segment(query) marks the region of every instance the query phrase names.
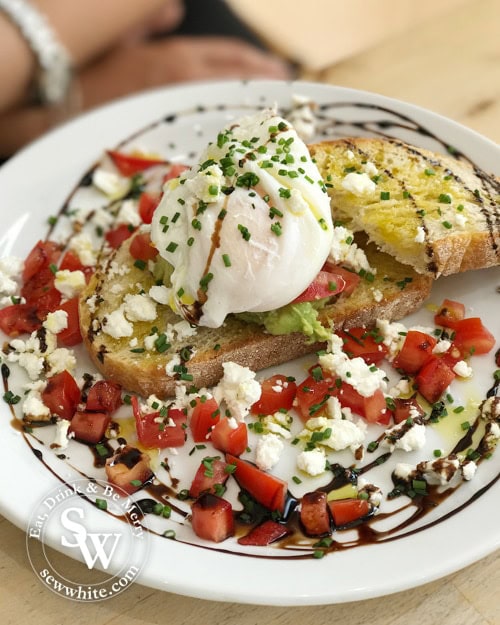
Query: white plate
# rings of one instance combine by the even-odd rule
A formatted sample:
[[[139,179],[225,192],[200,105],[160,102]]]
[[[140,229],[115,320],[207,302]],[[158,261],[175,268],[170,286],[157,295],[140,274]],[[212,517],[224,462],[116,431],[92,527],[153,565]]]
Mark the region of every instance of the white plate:
[[[372,135],[381,132],[442,152],[449,144],[486,170],[500,175],[500,151],[495,144],[465,128],[426,110],[375,95],[326,85],[254,81],[200,84],[157,90],[111,104],[75,120],[28,147],[0,169],[2,196],[2,232],[0,238],[0,255],[25,256],[37,239],[45,235],[47,216],[55,215],[81,178],[106,150],[139,132],[140,136],[132,141],[157,150],[182,162],[192,157],[231,117],[274,103],[287,110],[293,94],[305,94],[322,106],[321,112],[329,119],[327,136]],[[293,559],[249,557],[221,550],[208,549],[152,536],[152,547],[139,581],[154,588],[208,599],[278,605],[299,605],[343,602],[379,596],[410,588],[453,572],[491,553],[500,545],[500,531],[496,515],[500,486],[497,482],[472,504],[433,526],[394,541],[335,552],[322,559]],[[1,481],[0,512],[23,530],[41,495],[60,482],[38,462],[21,435],[10,424],[11,415],[5,403],[0,404],[0,446],[4,476],[7,469],[13,478]],[[469,316],[480,316],[495,336],[500,336],[499,302],[500,268],[439,280],[430,299],[437,304],[445,295],[465,302]],[[457,507],[498,475],[499,453],[488,463],[482,463],[475,479],[461,487],[452,507]],[[491,385],[494,365],[491,355],[475,359],[473,385],[465,391],[481,398]],[[432,321],[429,311],[422,310],[413,318],[426,326]],[[89,506],[89,525],[100,522],[103,513]],[[287,369],[304,378],[303,365],[293,363]],[[55,473],[64,474],[64,463],[56,461]],[[48,536],[48,543],[58,546],[57,536]]]

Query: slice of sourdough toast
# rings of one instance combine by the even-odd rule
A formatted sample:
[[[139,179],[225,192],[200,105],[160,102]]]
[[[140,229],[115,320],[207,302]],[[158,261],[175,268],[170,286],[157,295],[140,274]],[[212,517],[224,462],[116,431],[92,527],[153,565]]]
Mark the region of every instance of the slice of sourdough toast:
[[[500,264],[500,180],[477,169],[468,162],[448,156],[444,156],[391,139],[349,138],[310,145],[310,151],[320,171],[328,184],[334,217],[345,222],[353,231],[364,231],[376,245],[402,263],[413,266],[419,273],[427,273],[436,277]]]
[[[311,343],[303,334],[270,335],[260,326],[229,316],[221,328],[213,329],[203,327],[191,328],[165,304],[156,304],[155,319],[131,321],[122,315],[113,312],[125,310],[131,297],[146,293],[156,283],[150,270],[137,267],[129,252],[130,240],[124,243],[96,272],[80,299],[80,322],[84,342],[96,366],[106,378],[118,382],[127,390],[147,396],[153,393],[161,399],[174,395],[177,380],[200,387],[215,385],[223,375],[223,362],[232,361],[256,371],[285,362],[320,349],[323,344]],[[351,296],[340,295],[336,302],[321,310],[320,319],[324,325],[332,325],[338,329],[373,323],[378,318],[395,319],[403,317],[421,306],[429,295],[432,279],[396,262],[389,256],[376,250],[375,246],[369,245],[366,249],[369,264],[377,270],[376,275],[362,280]],[[128,332],[130,336],[118,336]],[[133,318],[134,311],[127,313]]]

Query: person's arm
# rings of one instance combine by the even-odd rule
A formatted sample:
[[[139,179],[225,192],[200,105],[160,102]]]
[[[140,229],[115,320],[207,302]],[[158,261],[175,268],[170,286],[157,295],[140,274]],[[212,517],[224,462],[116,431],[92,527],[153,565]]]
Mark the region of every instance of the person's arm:
[[[82,1],[68,0],[32,0],[32,4],[44,14],[61,42],[67,49],[77,68],[96,58],[115,44],[129,31],[149,18],[169,3],[164,0],[87,0]],[[17,28],[1,10],[0,12],[0,52],[2,59],[0,66],[0,112],[8,110],[24,101],[36,69],[36,62],[33,54]],[[177,0],[169,0],[173,5],[177,5]]]

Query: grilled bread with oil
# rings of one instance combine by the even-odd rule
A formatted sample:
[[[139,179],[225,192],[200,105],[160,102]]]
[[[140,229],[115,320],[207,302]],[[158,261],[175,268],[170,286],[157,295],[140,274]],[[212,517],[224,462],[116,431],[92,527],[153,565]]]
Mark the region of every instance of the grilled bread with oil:
[[[436,277],[500,264],[500,180],[479,170],[465,160],[437,154],[393,139],[350,138],[323,142],[310,146],[310,151],[329,188],[334,217],[355,231],[364,231],[377,246],[400,262],[414,267],[418,272]]]
[[[93,361],[105,377],[120,384],[127,390],[146,396],[152,394],[164,398],[174,395],[177,381],[200,387],[215,385],[223,375],[223,362],[232,361],[256,371],[282,363],[315,351],[324,346],[312,343],[303,334],[270,335],[260,326],[229,316],[221,328],[214,329],[199,327],[189,336],[176,330],[182,320],[167,305],[157,304],[155,320],[133,322],[133,333],[128,337],[114,338],[103,330],[111,314],[122,307],[127,296],[148,293],[155,280],[148,268],[138,268],[129,252],[130,240],[124,243],[97,271],[80,298],[80,323],[84,342]],[[368,245],[366,251],[371,266],[377,269],[376,275],[362,280],[351,296],[340,295],[336,301],[321,310],[320,319],[324,325],[344,328],[373,323],[378,318],[398,319],[420,307],[430,293],[432,279],[396,262],[389,256]],[[159,337],[153,342],[151,336]]]

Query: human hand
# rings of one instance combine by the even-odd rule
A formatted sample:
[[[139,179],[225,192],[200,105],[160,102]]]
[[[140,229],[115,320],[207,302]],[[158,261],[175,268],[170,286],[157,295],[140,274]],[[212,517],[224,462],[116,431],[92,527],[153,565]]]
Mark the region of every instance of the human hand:
[[[201,37],[190,37],[184,36],[152,41],[138,41],[131,45],[124,45],[115,49],[83,71],[81,77],[81,84],[84,108],[89,108],[127,94],[167,84],[207,79],[242,78],[262,78],[291,79],[291,71],[285,62],[242,41],[226,37],[205,36]]]

